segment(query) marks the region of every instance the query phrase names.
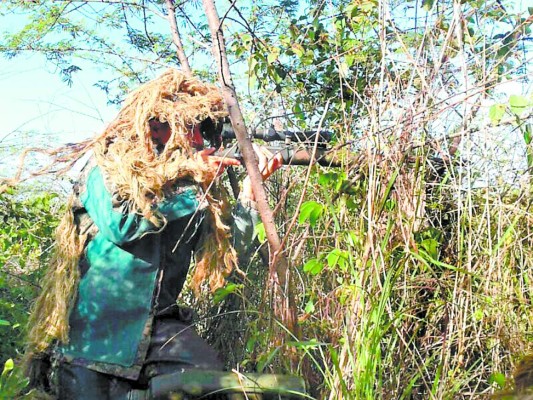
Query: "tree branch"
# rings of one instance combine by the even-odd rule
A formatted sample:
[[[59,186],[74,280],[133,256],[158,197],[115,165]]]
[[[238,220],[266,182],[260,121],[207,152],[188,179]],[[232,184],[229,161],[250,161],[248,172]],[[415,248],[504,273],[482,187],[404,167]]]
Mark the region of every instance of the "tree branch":
[[[274,315],[279,318],[282,322],[293,335],[298,336],[297,317],[291,282],[291,276],[287,260],[281,248],[281,242],[275,226],[273,213],[268,204],[266,193],[258,166],[255,153],[248,135],[247,130],[234,87],[227,57],[224,38],[220,20],[213,0],[203,0],[203,4],[212,36],[213,46],[213,54],[217,61],[219,78],[231,121],[241,150],[246,168],[252,184],[252,189],[258,205],[258,210],[265,229],[266,234],[271,250],[271,254],[269,267],[270,287],[274,295]]]
[[[173,0],[165,0],[168,16],[168,20],[170,24],[173,42],[176,48],[177,55],[182,69],[186,74],[191,75],[192,73],[191,68],[189,64],[188,59],[184,51],[182,43],[176,21],[175,8]]]

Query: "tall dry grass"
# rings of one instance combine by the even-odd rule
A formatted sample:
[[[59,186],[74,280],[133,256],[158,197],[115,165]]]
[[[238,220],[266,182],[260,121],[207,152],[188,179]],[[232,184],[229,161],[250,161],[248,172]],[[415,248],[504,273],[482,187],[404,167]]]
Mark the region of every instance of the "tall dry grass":
[[[363,120],[345,119],[346,132],[363,131],[353,150],[365,156],[357,165],[346,164],[343,175],[335,177],[338,186],[315,183],[306,189],[308,198],[324,205],[324,213],[315,227],[303,226],[293,234],[289,254],[297,267],[313,257],[326,267],[316,275],[303,274],[304,303],[310,299],[313,308],[302,313],[305,336],[322,343],[309,352],[322,374],[324,385],[317,397],[333,399],[440,399],[483,398],[512,385],[511,373],[517,360],[533,350],[533,310],[532,303],[533,251],[531,172],[526,161],[526,145],[519,134],[529,117],[511,118],[514,125],[503,123],[494,127],[489,117],[489,105],[508,100],[509,90],[525,89],[524,85],[505,86],[497,79],[498,59],[487,62],[487,55],[497,50],[495,45],[484,54],[474,53],[472,43],[465,42],[465,20],[475,11],[457,2],[448,4],[449,9],[442,11],[450,28],[445,32],[439,31],[436,20],[427,19],[417,49],[399,54],[391,49],[413,49],[413,43],[406,43],[406,34],[390,21],[390,4],[383,1],[380,5],[382,53],[380,82],[359,102],[369,112]],[[518,82],[526,82],[530,66],[515,76]],[[331,255],[335,248],[345,257],[340,261]]]
[[[378,84],[367,89],[364,97],[353,94],[357,108],[367,110],[364,118],[352,119],[348,109],[339,141],[353,141],[352,151],[360,155],[355,164],[348,161],[341,171],[321,170],[305,181],[305,172],[286,171],[285,189],[298,189],[298,196],[278,197],[285,202],[279,217],[281,230],[298,210],[297,199],[303,189],[306,201],[316,201],[320,210],[315,226],[307,219],[289,233],[288,255],[300,275],[301,315],[304,343],[296,347],[311,359],[322,380],[322,389],[312,391],[316,397],[334,399],[435,399],[484,398],[504,387],[512,388],[511,372],[518,359],[533,350],[532,266],[533,262],[531,180],[525,156],[525,145],[515,127],[505,122],[494,127],[489,116],[490,104],[508,101],[509,87],[519,90],[525,86],[505,86],[497,73],[505,57],[497,58],[497,42],[480,54],[475,51],[476,41],[466,33],[467,20],[480,11],[459,2],[443,2],[439,12],[448,29],[441,29],[442,19],[428,17],[416,28],[421,34],[416,38],[407,34],[405,23],[393,18],[397,13],[389,2],[379,2],[379,37],[381,53]],[[514,66],[515,80],[523,82],[530,69]],[[481,30],[489,15],[477,15]],[[263,357],[272,357],[272,349],[264,349]],[[346,78],[343,87],[356,86]],[[307,182],[304,188],[293,182]]]
[[[287,240],[285,249],[296,277],[302,338],[285,344],[312,363],[312,370],[292,367],[269,335],[276,330],[260,267],[249,270],[249,281],[238,293],[240,311],[221,315],[227,323],[216,324],[217,340],[231,341],[230,366],[240,362],[242,368],[279,371],[280,366],[307,376],[312,397],[326,399],[457,399],[486,398],[502,390],[513,389],[512,371],[518,360],[533,350],[533,309],[532,304],[533,254],[531,165],[527,160],[526,144],[521,136],[531,120],[532,104],[519,117],[509,110],[509,95],[527,91],[531,72],[526,47],[518,41],[502,54],[506,34],[478,49],[483,40],[495,38],[510,18],[494,16],[497,4],[442,1],[430,13],[414,18],[412,9],[390,1],[375,2],[378,25],[373,31],[382,55],[364,93],[349,90],[358,86],[348,74],[338,74],[344,93],[330,100],[340,109],[348,98],[355,106],[345,109],[337,131],[339,143],[351,143],[350,151],[358,157],[349,157],[341,169],[285,170],[271,186],[280,230]],[[496,103],[507,103],[506,114],[497,126],[490,116],[490,106]],[[510,26],[518,38],[528,21],[515,20]],[[300,216],[297,225],[290,225],[295,216]],[[471,33],[472,26],[484,34]],[[305,203],[299,203],[303,191]]]

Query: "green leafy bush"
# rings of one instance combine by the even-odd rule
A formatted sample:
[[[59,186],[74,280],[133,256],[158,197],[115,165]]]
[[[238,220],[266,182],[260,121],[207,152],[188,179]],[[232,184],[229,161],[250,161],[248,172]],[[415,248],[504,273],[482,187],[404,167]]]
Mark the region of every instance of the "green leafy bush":
[[[48,259],[53,241],[53,233],[57,223],[57,195],[46,193],[29,196],[9,190],[0,195],[0,266],[0,362],[7,362],[8,359],[20,357],[23,350],[25,329],[31,303],[39,291],[39,280]]]

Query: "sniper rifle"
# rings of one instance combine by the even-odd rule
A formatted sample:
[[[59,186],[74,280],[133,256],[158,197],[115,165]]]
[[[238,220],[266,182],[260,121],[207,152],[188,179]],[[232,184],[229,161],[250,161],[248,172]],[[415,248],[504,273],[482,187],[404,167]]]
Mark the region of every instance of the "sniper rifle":
[[[273,128],[260,131],[253,131],[250,136],[254,139],[259,139],[269,143],[274,142],[279,142],[281,143],[265,147],[274,154],[281,154],[284,165],[309,165],[313,163],[329,167],[339,167],[341,163],[335,155],[329,145],[333,136],[332,132],[315,130],[305,131],[277,131]],[[242,155],[235,140],[236,136],[231,124],[224,122],[215,142],[211,141],[211,144],[218,149],[214,154],[215,156],[232,158],[242,160]]]

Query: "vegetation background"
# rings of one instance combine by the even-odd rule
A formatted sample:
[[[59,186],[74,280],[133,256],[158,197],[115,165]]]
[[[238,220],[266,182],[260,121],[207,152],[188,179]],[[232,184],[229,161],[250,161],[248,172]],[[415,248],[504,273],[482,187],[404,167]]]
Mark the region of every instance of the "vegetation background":
[[[217,2],[242,106],[251,128],[274,125],[288,129],[309,129],[317,126],[335,133],[333,145],[343,157],[342,168],[284,168],[268,186],[286,256],[295,278],[292,288],[300,330],[298,337],[286,332],[272,312],[274,299],[267,290],[268,270],[259,257],[248,268],[247,280],[230,282],[225,289],[199,300],[190,300],[201,313],[197,327],[224,354],[228,368],[301,374],[308,382],[314,399],[414,399],[481,398],[513,389],[512,369],[523,356],[533,351],[533,313],[532,148],[531,29],[533,11],[511,0],[468,0],[240,1]],[[110,103],[118,105],[128,91],[170,66],[178,66],[176,33],[195,73],[205,79],[216,80],[209,30],[200,1],[116,0],[65,1],[6,1],[0,4],[0,16],[17,22],[0,35],[0,52],[10,61],[29,53],[40,54],[68,85],[77,86],[77,77],[84,68],[97,68],[100,76],[92,83],[106,93]],[[28,384],[17,372],[30,304],[37,293],[53,240],[53,232],[69,182],[66,177],[3,190],[0,201],[0,361],[4,366],[0,379],[0,398],[11,398]],[[1,159],[12,162],[17,146],[0,138]],[[32,134],[21,128],[11,134],[22,136]],[[36,157],[30,162],[35,169],[44,161]],[[259,240],[265,242],[261,226],[257,227]],[[52,146],[36,137],[39,147]]]

